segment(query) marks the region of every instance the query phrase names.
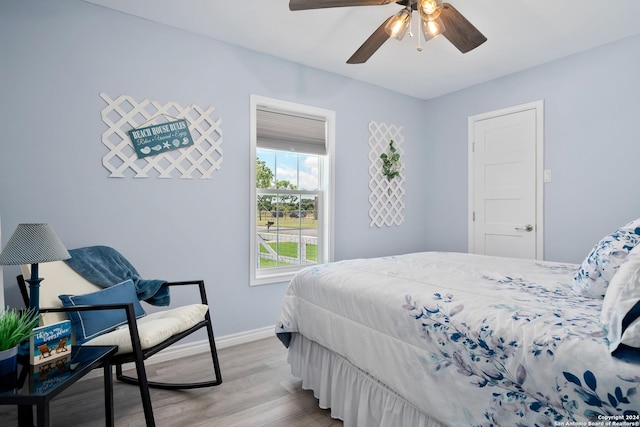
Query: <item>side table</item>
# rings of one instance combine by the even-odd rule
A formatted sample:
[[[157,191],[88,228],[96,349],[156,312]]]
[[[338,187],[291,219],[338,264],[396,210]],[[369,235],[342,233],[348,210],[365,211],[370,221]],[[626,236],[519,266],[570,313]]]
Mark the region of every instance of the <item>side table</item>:
[[[117,346],[72,346],[70,356],[63,358],[52,360],[51,366],[31,366],[27,360],[19,360],[15,384],[0,384],[0,405],[18,405],[18,420],[19,426],[33,426],[33,416],[32,405],[36,406],[37,419],[35,424],[39,427],[46,427],[50,426],[49,405],[50,401],[95,368],[103,366],[105,405],[105,414],[106,426],[114,427],[113,400],[113,385],[111,365],[109,359],[117,350]]]

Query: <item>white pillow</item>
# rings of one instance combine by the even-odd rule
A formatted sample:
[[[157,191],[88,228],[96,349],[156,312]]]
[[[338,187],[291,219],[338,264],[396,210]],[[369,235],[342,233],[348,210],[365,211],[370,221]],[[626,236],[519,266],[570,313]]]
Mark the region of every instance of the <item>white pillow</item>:
[[[630,252],[613,277],[605,294],[601,315],[601,322],[606,332],[610,351],[616,350],[621,343],[633,347],[640,348],[640,292],[640,245],[636,245]],[[625,316],[628,326],[624,329],[623,322]]]
[[[137,320],[138,331],[142,349],[147,349],[164,341],[175,334],[185,331],[203,320],[208,309],[208,305],[198,304],[192,304],[149,314]],[[133,348],[128,327],[125,326],[108,333],[103,334],[84,343],[86,345],[118,345],[118,352],[115,354],[124,354],[133,352]]]
[[[597,243],[583,262],[575,275],[573,287],[574,292],[579,295],[594,298],[602,298],[605,294],[610,281],[614,276],[619,266],[625,259],[630,250],[640,243],[640,218],[639,218],[618,229],[613,233],[603,238]]]

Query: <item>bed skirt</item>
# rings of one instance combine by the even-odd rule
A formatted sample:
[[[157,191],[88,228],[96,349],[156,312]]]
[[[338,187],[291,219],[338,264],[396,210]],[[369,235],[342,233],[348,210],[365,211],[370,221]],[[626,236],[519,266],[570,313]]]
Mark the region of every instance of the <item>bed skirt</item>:
[[[374,426],[387,427],[445,427],[445,425],[423,413],[387,387],[337,354],[297,333],[293,333],[288,354],[288,359],[293,375],[302,379],[302,388],[313,390],[321,408],[331,408],[331,417],[343,420],[345,427],[370,427]]]

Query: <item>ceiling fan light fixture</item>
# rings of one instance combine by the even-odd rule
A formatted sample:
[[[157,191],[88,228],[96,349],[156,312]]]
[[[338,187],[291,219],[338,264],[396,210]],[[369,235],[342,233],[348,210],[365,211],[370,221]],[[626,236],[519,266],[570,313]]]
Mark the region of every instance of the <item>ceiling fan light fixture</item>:
[[[432,39],[445,32],[445,26],[442,20],[439,17],[433,20],[422,20],[422,30],[425,40],[428,41]]]
[[[403,9],[395,15],[389,21],[385,26],[385,31],[389,36],[398,40],[402,40],[407,31],[408,30],[411,18],[411,12],[407,9]]]
[[[417,10],[418,8],[419,13],[423,20],[427,20],[431,21],[436,19],[439,17],[443,7],[442,0],[419,0]]]

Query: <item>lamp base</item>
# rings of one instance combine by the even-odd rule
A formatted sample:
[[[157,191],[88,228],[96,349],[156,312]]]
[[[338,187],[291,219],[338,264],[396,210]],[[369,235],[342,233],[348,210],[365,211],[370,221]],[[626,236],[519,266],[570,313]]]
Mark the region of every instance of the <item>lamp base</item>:
[[[29,285],[29,307],[39,314],[39,290],[40,284],[44,278],[38,278],[38,265],[38,263],[31,264],[31,278],[25,280]]]
[[[17,352],[20,359],[27,358],[30,354],[30,349],[29,340],[25,340],[25,341],[19,344]]]

